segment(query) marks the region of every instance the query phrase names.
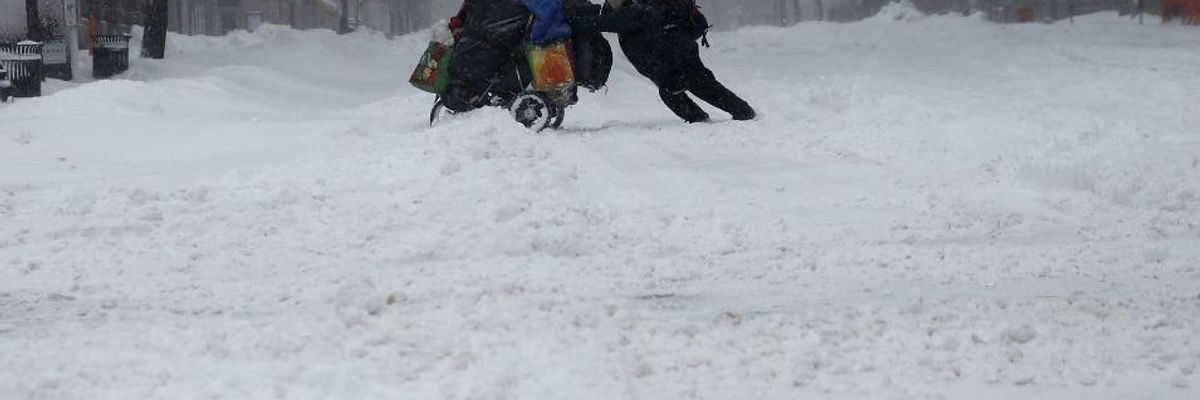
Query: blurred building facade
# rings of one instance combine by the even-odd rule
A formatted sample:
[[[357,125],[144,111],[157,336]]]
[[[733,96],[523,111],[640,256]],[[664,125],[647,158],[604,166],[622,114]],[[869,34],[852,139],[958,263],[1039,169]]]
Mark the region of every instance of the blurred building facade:
[[[264,22],[302,29],[338,29],[344,13],[350,28],[365,27],[391,35],[398,35],[426,28],[436,20],[449,17],[462,4],[462,0],[169,0],[169,31],[191,35],[222,35],[237,29],[252,30]],[[849,22],[871,17],[893,0],[696,0],[717,30],[724,30],[751,25],[771,25],[784,26],[811,21]],[[1002,23],[1064,20],[1073,16],[1114,9],[1125,14],[1137,13],[1139,0],[906,0],[916,8],[930,14],[959,13],[984,13],[990,21]],[[132,26],[141,24],[146,0],[78,0],[78,26],[86,26],[90,16],[94,17],[97,32],[101,34],[130,33]],[[0,3],[0,40],[17,41],[24,36],[24,2],[9,0]],[[1162,0],[1142,0],[1141,7],[1148,14],[1159,14]],[[60,7],[64,0],[39,0],[51,8]],[[598,4],[604,0],[590,0]],[[85,41],[81,31],[81,44]]]
[[[896,0],[697,0],[716,29],[730,29],[751,25],[778,25],[785,26],[801,22],[814,21],[849,22],[864,19],[878,14],[883,7]],[[927,14],[941,14],[956,13],[963,14],[982,13],[991,21],[1001,23],[1028,22],[1047,22],[1067,19],[1072,16],[1114,10],[1124,14],[1132,14],[1138,11],[1138,0],[906,0],[915,8]],[[1161,0],[1142,0],[1141,7],[1146,14],[1159,14]]]
[[[168,0],[170,12],[169,30],[185,34],[220,35],[239,29],[251,30],[264,23],[283,25],[301,29],[338,29],[344,14],[350,29],[365,27],[392,35],[403,34],[427,27],[430,19],[430,0]]]
[[[350,29],[365,27],[392,35],[396,35],[426,28],[430,22],[431,0],[168,0],[168,29],[173,32],[191,35],[222,35],[238,29],[252,30],[265,23],[289,26],[299,29],[339,29],[344,14]],[[94,15],[99,33],[127,33],[133,25],[141,24],[146,0],[80,0],[80,17],[85,20]]]

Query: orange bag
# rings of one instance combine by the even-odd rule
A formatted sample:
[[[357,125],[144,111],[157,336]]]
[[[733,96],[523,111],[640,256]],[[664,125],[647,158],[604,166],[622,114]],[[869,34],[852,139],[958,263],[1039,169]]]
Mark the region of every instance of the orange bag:
[[[575,83],[567,41],[558,41],[544,45],[526,44],[526,51],[533,78],[533,90],[546,93],[551,98],[567,93],[574,87]]]

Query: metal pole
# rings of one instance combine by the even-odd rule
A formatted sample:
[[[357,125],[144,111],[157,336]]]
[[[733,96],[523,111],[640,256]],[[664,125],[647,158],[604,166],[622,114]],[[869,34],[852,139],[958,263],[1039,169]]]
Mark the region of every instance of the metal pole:
[[[397,6],[396,4],[396,0],[391,0],[387,1],[388,11],[387,36],[389,39],[394,38],[395,34],[395,28],[396,10]]]
[[[74,56],[78,49],[78,24],[79,20],[78,13],[78,5],[76,0],[64,0],[63,4],[64,12],[64,20],[66,28],[65,36],[67,51],[67,62],[70,78],[73,79],[76,69]]]

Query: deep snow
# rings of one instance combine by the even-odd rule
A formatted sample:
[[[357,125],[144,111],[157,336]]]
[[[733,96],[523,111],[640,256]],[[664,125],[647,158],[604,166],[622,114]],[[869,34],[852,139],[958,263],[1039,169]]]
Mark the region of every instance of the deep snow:
[[[761,110],[757,122],[684,125],[659,104],[653,88],[620,59],[609,90],[583,96],[559,135],[531,136],[498,110],[483,110],[428,128],[425,121],[431,98],[404,83],[426,39],[419,34],[390,41],[369,33],[300,32],[274,27],[217,38],[171,36],[167,61],[137,60],[122,80],[49,84],[50,95],[0,106],[0,399],[772,399],[822,398],[912,399],[1200,399],[1200,74],[1200,29],[1137,24],[1109,13],[1078,18],[1075,25],[992,25],[976,18],[926,17],[894,10],[860,23],[751,28],[715,35],[703,56],[723,81]]]

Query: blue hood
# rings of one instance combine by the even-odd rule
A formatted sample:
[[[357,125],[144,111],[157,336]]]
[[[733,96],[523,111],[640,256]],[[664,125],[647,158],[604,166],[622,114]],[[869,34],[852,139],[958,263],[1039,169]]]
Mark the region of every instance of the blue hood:
[[[534,15],[534,20],[529,39],[536,44],[543,44],[567,37],[571,35],[571,27],[567,24],[560,0],[520,0]]]

